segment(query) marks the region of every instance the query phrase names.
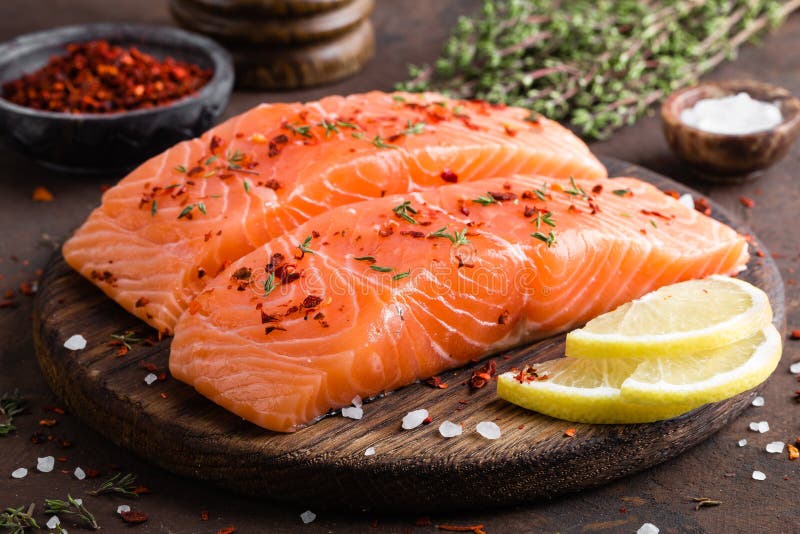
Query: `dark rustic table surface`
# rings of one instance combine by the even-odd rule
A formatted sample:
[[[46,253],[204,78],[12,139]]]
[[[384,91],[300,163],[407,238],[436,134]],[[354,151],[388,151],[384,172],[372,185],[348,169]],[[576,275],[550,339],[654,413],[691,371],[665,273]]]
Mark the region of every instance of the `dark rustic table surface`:
[[[634,532],[645,522],[655,523],[664,532],[800,532],[800,461],[790,462],[785,454],[767,454],[764,446],[771,441],[793,442],[800,433],[800,405],[792,399],[800,384],[788,371],[789,363],[800,359],[800,342],[786,341],[782,363],[761,391],[766,405],[751,408],[712,438],[673,461],[595,490],[551,501],[498,510],[475,509],[460,513],[443,512],[430,518],[433,524],[484,524],[486,532]],[[214,532],[233,525],[241,532],[434,532],[434,526],[417,526],[415,510],[401,517],[383,517],[368,513],[348,515],[320,511],[314,523],[302,525],[299,515],[307,508],[301,503],[279,505],[238,497],[157,469],[99,436],[73,416],[56,414],[46,408],[60,405],[45,383],[35,361],[31,336],[31,299],[22,295],[16,308],[0,309],[0,393],[18,388],[31,401],[27,413],[17,417],[18,431],[0,439],[0,508],[36,502],[40,508],[45,497],[81,496],[98,481],[79,481],[70,476],[75,467],[132,471],[152,492],[133,504],[149,515],[149,522],[133,528],[141,532]],[[800,144],[796,145],[787,158],[753,182],[737,186],[711,186],[694,182],[671,155],[663,139],[657,117],[649,117],[592,147],[597,153],[628,160],[686,182],[746,219],[776,259],[785,280],[789,329],[800,326],[800,293],[792,277],[800,256],[797,218],[800,207]],[[91,177],[63,175],[42,168],[0,147],[0,290],[5,291],[32,279],[60,243],[99,202],[101,185],[114,183],[120,176]],[[378,36],[378,54],[362,73],[334,85],[289,93],[235,93],[226,114],[235,115],[262,101],[315,99],[326,94],[391,88],[393,83],[404,78],[407,64],[432,61],[457,15],[475,10],[477,0],[382,0],[373,16]],[[0,40],[24,33],[66,24],[99,21],[170,23],[165,0],[3,0],[0,4]],[[791,18],[757,47],[745,46],[737,60],[719,67],[709,79],[746,77],[779,84],[800,95],[800,15]],[[105,532],[127,531],[114,512],[123,499],[107,498],[89,502]],[[59,456],[55,471],[46,475],[34,471],[37,456]],[[45,186],[56,196],[53,203],[33,203],[30,197],[35,186]],[[72,441],[71,448],[59,448],[57,439],[34,445],[30,440],[35,431]],[[721,506],[695,511],[690,496],[721,500]],[[750,421],[769,421],[770,431],[762,435],[748,430]],[[32,472],[23,480],[12,480],[9,473],[22,465]],[[755,468],[767,474],[764,482],[750,478]],[[40,419],[57,419],[56,427],[40,427]],[[739,200],[743,195],[756,201],[749,210]],[[749,444],[741,449],[736,443],[745,437]],[[201,511],[208,511],[208,521],[201,520]]]

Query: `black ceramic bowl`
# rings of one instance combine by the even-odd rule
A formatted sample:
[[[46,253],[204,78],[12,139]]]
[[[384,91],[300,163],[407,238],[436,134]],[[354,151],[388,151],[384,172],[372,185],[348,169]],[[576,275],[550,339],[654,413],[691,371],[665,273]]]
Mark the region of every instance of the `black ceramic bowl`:
[[[172,27],[109,23],[65,27],[24,35],[0,45],[0,84],[16,79],[45,65],[51,56],[64,54],[68,43],[105,39],[112,44],[137,48],[160,59],[167,56],[213,70],[213,78],[195,94],[160,107],[109,114],[76,114],[42,111],[20,106],[0,98],[0,127],[9,144],[46,166],[78,172],[120,171],[129,169],[180,141],[197,136],[209,128],[226,107],[233,86],[234,76],[230,57],[226,51],[210,39]]]

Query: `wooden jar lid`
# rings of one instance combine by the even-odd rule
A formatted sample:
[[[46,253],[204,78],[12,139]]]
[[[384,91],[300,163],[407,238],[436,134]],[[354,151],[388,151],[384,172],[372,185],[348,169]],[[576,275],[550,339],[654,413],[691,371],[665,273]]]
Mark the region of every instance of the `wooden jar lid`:
[[[374,7],[374,0],[350,0],[341,4],[335,9],[299,16],[281,17],[271,13],[217,12],[207,9],[204,3],[219,2],[223,0],[170,0],[171,13],[179,24],[187,29],[201,33],[226,43],[249,43],[258,44],[269,43],[292,44],[327,40],[343,34],[352,29],[368,16]]]
[[[299,46],[286,46],[266,44],[261,46],[249,45],[240,46],[232,45],[228,47],[234,59],[237,86],[241,88],[258,89],[296,88],[326,83],[353,74],[361,69],[372,56],[374,52],[374,36],[372,24],[367,17],[350,31],[331,40]]]
[[[210,12],[218,13],[224,15],[258,15],[287,16],[308,15],[328,11],[345,5],[352,0],[194,0],[194,4],[205,9]]]

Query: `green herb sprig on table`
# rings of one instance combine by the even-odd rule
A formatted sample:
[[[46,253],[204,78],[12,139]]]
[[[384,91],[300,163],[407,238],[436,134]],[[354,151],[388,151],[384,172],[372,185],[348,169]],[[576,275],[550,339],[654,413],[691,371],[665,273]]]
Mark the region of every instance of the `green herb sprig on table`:
[[[45,508],[44,512],[48,514],[71,515],[78,522],[95,531],[100,528],[93,514],[83,505],[82,501],[75,499],[68,494],[67,501],[56,499],[45,499]]]
[[[23,534],[27,528],[40,529],[40,527],[33,516],[35,506],[32,502],[27,508],[23,506],[16,508],[8,507],[0,515],[0,528],[5,528],[11,534]]]
[[[0,437],[6,436],[16,429],[13,423],[13,418],[24,411],[27,403],[25,400],[20,397],[19,393],[16,389],[12,394],[4,393],[0,398]]]
[[[553,119],[568,122],[586,138],[603,138],[619,127],[633,122],[675,89],[691,83],[723,61],[735,57],[738,47],[770,27],[778,26],[788,14],[800,7],[800,0],[654,0],[646,3],[636,0],[484,0],[482,9],[475,17],[460,17],[434,66],[410,67],[411,80],[399,85],[399,89],[414,91],[436,90],[457,98],[477,98],[524,107]]]
[[[106,494],[114,494],[122,496],[137,498],[139,496],[134,491],[136,488],[135,483],[136,479],[136,475],[129,473],[124,475],[118,473],[112,477],[96,489],[86,492],[89,494],[95,496]]]

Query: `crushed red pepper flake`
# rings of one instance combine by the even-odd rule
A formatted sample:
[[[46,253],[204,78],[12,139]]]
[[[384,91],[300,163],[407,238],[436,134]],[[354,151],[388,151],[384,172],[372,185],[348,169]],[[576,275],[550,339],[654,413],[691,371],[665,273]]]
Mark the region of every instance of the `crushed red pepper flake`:
[[[800,456],[800,451],[796,446],[789,444],[787,445],[788,453],[788,459],[792,461],[797,460]]]
[[[564,436],[572,438],[573,437],[575,437],[576,433],[576,429],[574,428],[569,428],[564,431]]]
[[[430,518],[426,516],[422,516],[424,517],[420,517],[415,520],[415,526],[431,526],[432,522]]]
[[[703,197],[699,197],[694,199],[694,204],[695,210],[707,216],[711,216],[712,212],[711,206],[707,199]]]
[[[54,201],[54,195],[46,188],[42,186],[37,186],[34,190],[32,194],[32,200],[35,202],[50,202]]]
[[[492,378],[495,375],[497,367],[496,361],[492,360],[488,360],[482,367],[474,370],[472,375],[468,382],[471,390],[476,390],[484,387]]]
[[[790,338],[794,340],[800,340],[800,329],[793,329],[790,334]]]
[[[62,436],[55,439],[56,445],[58,448],[63,449],[67,449],[71,448],[73,444],[71,440],[66,439],[66,438]]]
[[[218,530],[217,534],[232,534],[236,532],[237,532],[237,527],[233,526],[229,526],[222,529]]]
[[[149,519],[146,513],[134,510],[129,511],[125,511],[120,513],[121,518],[125,523],[134,524],[140,524],[145,522]]]
[[[58,421],[55,419],[43,419],[39,421],[39,425],[42,426],[48,427],[52,427],[58,424]]]
[[[455,172],[448,168],[446,168],[441,171],[440,176],[443,181],[450,183],[458,183],[458,176]]]
[[[447,389],[448,385],[442,381],[441,377],[435,375],[425,380],[425,383],[429,386],[436,389]]]
[[[150,302],[148,298],[144,297],[140,297],[135,303],[135,308],[140,308],[146,306]]]
[[[484,524],[476,525],[451,525],[441,524],[435,526],[440,530],[455,532],[472,532],[477,534],[483,532]]]
[[[200,517],[201,521],[208,521],[209,517],[209,512],[206,510],[202,510],[200,513]]]
[[[754,200],[744,196],[740,196],[739,201],[744,207],[749,209],[754,207],[755,206],[755,202]]]
[[[302,304],[304,308],[308,309],[317,307],[321,304],[323,300],[321,297],[314,295],[309,295],[304,299]]]
[[[134,494],[139,495],[151,494],[152,492],[148,487],[140,485],[140,486],[135,487],[132,491]]]

